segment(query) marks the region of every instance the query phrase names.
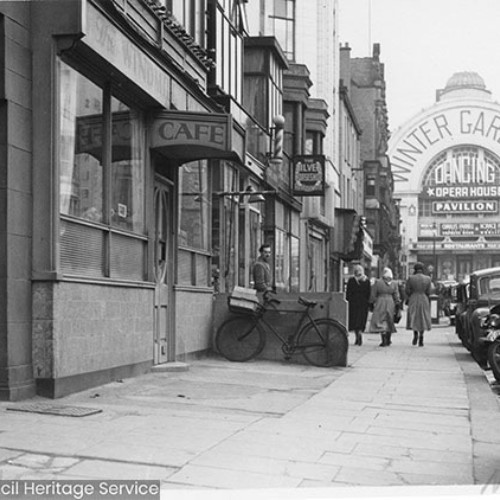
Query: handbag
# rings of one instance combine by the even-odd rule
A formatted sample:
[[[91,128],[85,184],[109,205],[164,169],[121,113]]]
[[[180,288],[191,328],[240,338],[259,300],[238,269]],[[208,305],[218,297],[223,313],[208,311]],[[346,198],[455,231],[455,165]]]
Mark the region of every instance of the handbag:
[[[393,320],[394,320],[394,323],[397,324],[399,323],[402,317],[402,313],[400,308],[401,307],[397,306],[396,307]]]

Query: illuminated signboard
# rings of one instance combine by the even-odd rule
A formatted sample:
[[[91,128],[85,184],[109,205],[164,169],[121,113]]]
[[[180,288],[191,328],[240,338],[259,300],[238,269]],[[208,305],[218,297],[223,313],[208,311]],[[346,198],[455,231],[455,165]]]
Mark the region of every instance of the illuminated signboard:
[[[466,145],[448,149],[443,152],[432,162],[424,175],[423,182],[423,189],[420,195],[422,202],[429,207],[431,214],[498,214],[498,198],[500,194],[500,161],[496,156],[482,148]]]

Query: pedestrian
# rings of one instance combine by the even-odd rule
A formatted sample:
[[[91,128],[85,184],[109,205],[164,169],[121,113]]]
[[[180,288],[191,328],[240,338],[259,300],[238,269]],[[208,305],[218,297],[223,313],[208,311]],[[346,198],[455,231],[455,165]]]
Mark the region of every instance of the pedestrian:
[[[397,282],[393,280],[393,273],[388,267],[383,270],[382,278],[377,279],[371,289],[370,303],[373,308],[373,312],[370,325],[370,331],[380,333],[381,337],[380,347],[390,346],[392,333],[397,332],[394,322],[394,317],[396,312],[400,306],[400,297]]]
[[[253,272],[254,288],[259,292],[267,292],[273,290],[271,269],[269,264],[271,256],[271,246],[268,244],[263,244],[259,249],[259,256],[253,266]]]
[[[424,346],[424,330],[431,330],[430,296],[432,292],[432,285],[431,278],[424,274],[424,265],[420,262],[414,263],[414,274],[408,278],[406,285],[406,296],[408,297],[407,322],[406,328],[413,331],[412,345]]]
[[[354,345],[362,346],[362,334],[365,330],[367,320],[371,287],[370,281],[364,273],[362,265],[355,265],[353,271],[353,276],[348,281],[346,287],[346,299],[349,305],[348,327],[349,331],[354,331],[355,335],[355,340]]]

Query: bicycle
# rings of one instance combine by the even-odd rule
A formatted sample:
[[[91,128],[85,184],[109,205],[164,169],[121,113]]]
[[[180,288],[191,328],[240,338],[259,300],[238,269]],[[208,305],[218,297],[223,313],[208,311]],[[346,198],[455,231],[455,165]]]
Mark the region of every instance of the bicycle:
[[[253,359],[263,351],[266,343],[266,332],[270,331],[275,337],[281,341],[281,348],[287,361],[297,352],[301,352],[306,361],[315,366],[322,367],[329,367],[339,364],[348,344],[347,331],[343,325],[334,319],[326,318],[314,319],[310,312],[319,303],[299,296],[298,303],[306,309],[294,310],[280,310],[274,305],[281,302],[277,299],[264,296],[264,304],[258,304],[254,311],[246,312],[239,310],[231,310],[238,315],[227,320],[218,328],[215,338],[215,345],[219,353],[230,361],[241,362]],[[293,333],[286,336],[282,334],[266,319],[265,314],[271,311],[302,314]]]

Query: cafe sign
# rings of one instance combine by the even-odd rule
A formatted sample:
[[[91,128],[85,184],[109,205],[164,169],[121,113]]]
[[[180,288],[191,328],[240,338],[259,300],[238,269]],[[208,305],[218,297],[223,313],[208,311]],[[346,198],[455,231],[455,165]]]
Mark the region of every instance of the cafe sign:
[[[192,161],[205,158],[226,159],[241,162],[244,157],[244,143],[235,127],[230,114],[171,111],[161,111],[155,115],[150,130],[150,148],[170,158],[185,161]]]
[[[302,155],[293,157],[293,196],[324,196],[325,188],[325,159],[324,155]]]

